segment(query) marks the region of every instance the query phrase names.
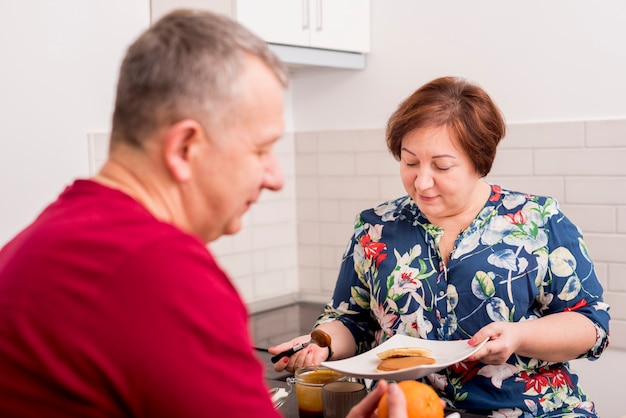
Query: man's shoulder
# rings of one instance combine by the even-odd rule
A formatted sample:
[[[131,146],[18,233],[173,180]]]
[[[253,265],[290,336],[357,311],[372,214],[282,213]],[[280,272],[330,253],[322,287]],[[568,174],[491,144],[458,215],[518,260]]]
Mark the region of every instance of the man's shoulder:
[[[200,239],[156,218],[140,204],[129,196],[111,189],[100,187],[95,182],[77,182],[68,188],[38,216],[36,220],[10,241],[0,252],[0,266],[9,263],[28,270],[44,267],[46,260],[63,260],[54,264],[54,269],[65,269],[72,270],[72,266],[87,265],[92,274],[116,274],[117,269],[146,264],[158,266],[174,259],[180,260],[185,258],[206,263],[213,263],[212,258]]]

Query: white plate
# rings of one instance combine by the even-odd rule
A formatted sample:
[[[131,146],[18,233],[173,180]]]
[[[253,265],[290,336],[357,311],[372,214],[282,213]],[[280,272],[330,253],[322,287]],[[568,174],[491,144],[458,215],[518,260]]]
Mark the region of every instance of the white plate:
[[[417,379],[438,371],[466,359],[480,349],[487,340],[474,347],[468,345],[467,340],[448,341],[430,340],[402,335],[394,335],[382,344],[364,353],[347,359],[322,362],[322,365],[347,375],[360,378],[401,380],[410,379]],[[390,372],[379,372],[375,370],[381,359],[376,354],[390,348],[412,347],[425,348],[431,350],[435,363],[428,365],[422,365]]]

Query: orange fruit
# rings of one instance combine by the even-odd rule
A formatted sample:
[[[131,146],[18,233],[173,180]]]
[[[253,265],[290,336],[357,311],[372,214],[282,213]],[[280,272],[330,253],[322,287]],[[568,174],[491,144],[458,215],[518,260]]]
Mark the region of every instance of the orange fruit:
[[[409,380],[399,382],[398,385],[404,393],[406,398],[408,418],[444,418],[444,408],[438,395],[432,387],[426,384],[416,381]],[[388,418],[388,412],[387,393],[384,393],[379,402],[378,407],[378,418]]]

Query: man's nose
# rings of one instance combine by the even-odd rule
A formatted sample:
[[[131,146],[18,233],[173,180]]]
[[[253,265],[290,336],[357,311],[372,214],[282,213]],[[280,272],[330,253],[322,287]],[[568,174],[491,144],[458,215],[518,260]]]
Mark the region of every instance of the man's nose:
[[[277,158],[274,153],[269,160],[265,170],[263,186],[269,190],[278,191],[282,189],[284,185],[285,181],[283,173]]]

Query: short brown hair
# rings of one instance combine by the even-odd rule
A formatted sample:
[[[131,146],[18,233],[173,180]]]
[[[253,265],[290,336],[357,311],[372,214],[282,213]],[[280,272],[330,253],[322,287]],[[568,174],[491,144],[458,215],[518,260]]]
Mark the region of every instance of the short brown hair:
[[[446,126],[453,137],[473,162],[476,172],[483,176],[488,174],[495,158],[497,145],[504,136],[506,129],[504,119],[499,109],[487,93],[479,86],[459,77],[441,77],[422,86],[400,104],[388,121],[386,135],[388,149],[395,158],[399,160],[404,136],[415,129],[427,127]]]
[[[112,124],[111,147],[120,142],[141,148],[144,140],[160,128],[186,118],[195,119],[205,127],[222,119],[231,111],[236,111],[235,100],[240,93],[237,82],[246,65],[246,55],[250,54],[257,57],[272,70],[283,86],[287,86],[287,72],[284,66],[268,48],[266,43],[240,24],[227,17],[203,11],[177,10],[164,16],[142,34],[129,48],[121,65]]]

